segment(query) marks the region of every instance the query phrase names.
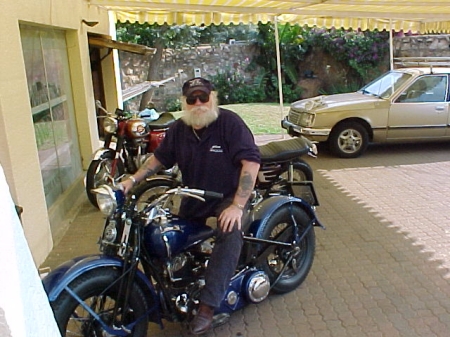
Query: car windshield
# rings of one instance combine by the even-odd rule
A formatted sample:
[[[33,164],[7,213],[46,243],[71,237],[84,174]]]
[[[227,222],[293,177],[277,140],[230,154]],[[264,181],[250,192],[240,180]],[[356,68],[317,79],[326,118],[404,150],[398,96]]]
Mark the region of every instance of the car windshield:
[[[371,82],[359,90],[358,92],[365,94],[376,96],[382,98],[387,98],[391,96],[399,87],[409,79],[410,79],[412,75],[407,73],[401,72],[392,71],[384,74],[382,76]]]

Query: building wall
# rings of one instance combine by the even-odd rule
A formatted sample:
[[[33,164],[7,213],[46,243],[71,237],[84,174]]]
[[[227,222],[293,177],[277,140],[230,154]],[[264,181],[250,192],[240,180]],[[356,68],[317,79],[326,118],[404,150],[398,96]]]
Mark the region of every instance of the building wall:
[[[3,2],[0,14],[0,45],[2,45],[0,69],[0,163],[3,167],[15,203],[23,207],[22,222],[24,232],[36,265],[40,265],[53,247],[53,240],[59,236],[66,225],[63,220],[68,211],[79,201],[83,191],[83,176],[80,176],[77,183],[63,195],[51,209],[47,209],[44,195],[34,131],[20,36],[19,24],[36,25],[41,27],[64,30],[66,33],[77,128],[83,168],[87,168],[93,150],[98,147],[95,106],[92,85],[87,32],[109,34],[108,14],[103,10],[90,5],[84,0],[71,1],[63,0],[9,0]],[[115,97],[117,102],[115,83],[107,88],[109,97]],[[100,22],[92,28],[82,23],[82,19]],[[109,82],[113,77],[112,61],[107,61],[111,70],[107,75]]]

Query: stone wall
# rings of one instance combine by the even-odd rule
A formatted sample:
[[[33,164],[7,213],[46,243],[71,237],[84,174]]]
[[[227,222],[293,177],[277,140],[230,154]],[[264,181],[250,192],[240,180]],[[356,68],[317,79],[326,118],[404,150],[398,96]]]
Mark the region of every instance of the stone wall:
[[[240,71],[243,76],[250,78],[252,74],[242,72],[250,61],[254,54],[250,45],[238,43],[236,44],[222,44],[218,46],[202,46],[177,50],[169,49],[165,50],[159,72],[160,80],[171,77],[175,74],[182,70],[181,76],[174,81],[166,83],[163,87],[155,89],[152,100],[158,110],[163,109],[167,100],[174,100],[180,97],[182,83],[192,77],[201,76],[206,78],[219,72],[233,69]],[[121,51],[119,54],[121,66],[122,82],[122,89],[125,89],[134,84],[140,83],[146,80],[148,71],[149,58],[146,57]],[[137,103],[136,103],[140,96],[133,100],[129,104],[129,108],[136,109]]]
[[[171,77],[181,69],[183,75],[174,82],[170,82],[155,90],[152,99],[158,111],[162,111],[168,100],[177,100],[181,94],[181,87],[183,82],[191,77],[200,76],[206,77],[217,74],[218,72],[232,69],[240,71],[242,75],[250,78],[255,75],[243,71],[254,55],[254,51],[249,44],[235,43],[237,44],[222,44],[218,46],[203,46],[178,50],[169,49],[165,51],[160,69],[160,79]],[[337,86],[346,84],[351,76],[355,76],[354,72],[346,65],[335,60],[328,54],[319,52],[317,48],[308,55],[302,63],[298,65],[300,75],[299,84],[304,90],[301,98],[312,97],[318,95],[320,89],[328,91]],[[450,35],[423,35],[419,36],[409,36],[395,37],[393,42],[394,50],[394,57],[414,57],[431,56],[450,57],[450,50],[449,45]],[[125,52],[120,52],[120,57],[122,76],[122,89],[146,80],[149,62],[148,58]],[[139,103],[140,95],[135,99],[129,101],[128,108],[135,111]],[[380,73],[389,69],[389,54],[386,59],[380,66]],[[301,77],[307,71],[312,71],[315,75],[313,80]]]
[[[420,36],[410,36],[398,37],[394,39],[394,57],[450,57],[450,50],[449,45],[450,35],[422,35]]]

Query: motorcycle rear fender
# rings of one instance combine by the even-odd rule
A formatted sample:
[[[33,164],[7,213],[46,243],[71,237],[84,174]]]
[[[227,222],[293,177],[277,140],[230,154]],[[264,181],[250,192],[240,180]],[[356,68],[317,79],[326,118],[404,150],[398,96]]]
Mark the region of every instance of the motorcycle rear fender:
[[[314,226],[324,227],[319,221],[312,207],[305,201],[299,198],[294,197],[290,196],[274,196],[264,200],[255,207],[251,212],[249,218],[248,230],[245,231],[245,233],[257,238],[261,238],[261,234],[259,231],[277,209],[287,204],[291,204],[294,206],[302,208],[306,213],[308,215]]]
[[[92,160],[98,160],[106,158],[111,158],[111,159],[115,157],[115,150],[108,148],[99,148],[94,152],[92,156]]]
[[[64,289],[67,286],[74,280],[84,274],[94,269],[101,268],[110,268],[114,267],[121,268],[123,267],[123,262],[121,259],[100,255],[89,255],[85,256],[80,256],[66,262],[49,273],[42,281],[50,302],[55,301]],[[147,296],[152,296],[154,300],[154,303],[158,304],[159,302],[154,288],[142,271],[137,270],[136,275],[139,284],[146,295]],[[160,310],[157,307],[157,312]]]

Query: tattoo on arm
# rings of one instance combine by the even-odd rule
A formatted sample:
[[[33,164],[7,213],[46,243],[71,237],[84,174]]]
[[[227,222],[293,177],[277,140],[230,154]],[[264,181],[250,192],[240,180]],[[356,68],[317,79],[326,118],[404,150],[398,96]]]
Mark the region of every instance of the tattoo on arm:
[[[141,167],[139,170],[143,172],[145,175],[144,177],[146,178],[155,174],[161,169],[162,165],[159,165],[153,168],[150,167],[149,162],[150,161],[146,161]]]
[[[239,185],[237,193],[238,196],[243,197],[248,197],[250,196],[254,186],[254,180],[249,171],[244,171],[241,176],[240,178]]]
[[[146,167],[142,169],[145,171],[145,178],[146,178],[155,174],[159,171],[159,167],[155,168],[156,169],[151,169]]]

